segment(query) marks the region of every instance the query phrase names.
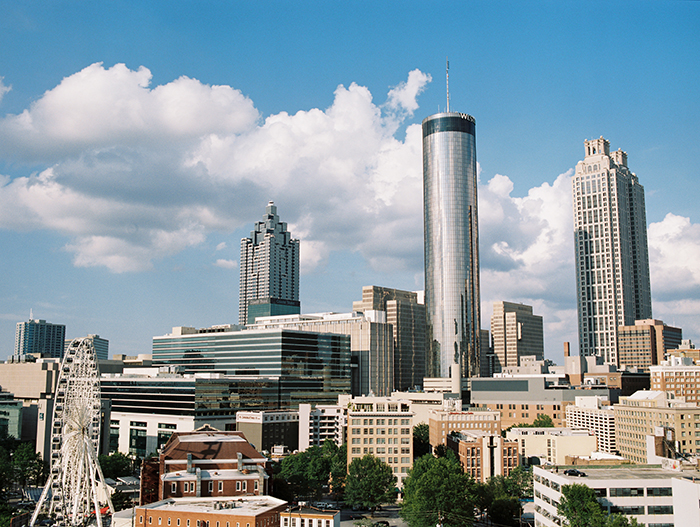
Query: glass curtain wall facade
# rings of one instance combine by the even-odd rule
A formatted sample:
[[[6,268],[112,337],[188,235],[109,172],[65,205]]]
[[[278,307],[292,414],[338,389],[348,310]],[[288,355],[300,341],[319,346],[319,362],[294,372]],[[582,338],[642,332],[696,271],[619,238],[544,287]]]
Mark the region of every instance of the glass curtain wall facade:
[[[431,115],[422,122],[423,138],[425,285],[425,296],[427,327],[427,344],[426,375],[433,377],[449,377],[452,365],[458,364],[461,378],[479,376],[480,304],[475,121],[471,115],[452,112]]]
[[[187,334],[153,337],[153,366],[175,366],[185,373],[207,373],[249,378],[252,385],[261,382],[257,378],[279,378],[280,408],[297,408],[300,402],[310,402],[318,404],[332,404],[340,393],[350,393],[350,337],[345,335],[278,329]]]

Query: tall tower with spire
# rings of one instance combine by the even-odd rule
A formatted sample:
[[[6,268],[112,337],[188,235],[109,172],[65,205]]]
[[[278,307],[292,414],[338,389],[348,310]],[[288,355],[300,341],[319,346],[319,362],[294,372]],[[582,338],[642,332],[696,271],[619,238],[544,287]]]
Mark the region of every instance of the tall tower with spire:
[[[423,144],[424,206],[425,295],[427,329],[426,340],[427,354],[426,375],[430,377],[449,377],[454,379],[479,376],[480,324],[480,303],[475,119],[471,115],[455,112],[445,112],[430,116],[422,121]]]
[[[250,237],[241,239],[239,310],[239,324],[253,324],[256,316],[268,316],[300,313],[299,290],[299,240],[293,239],[287,229],[287,224],[279,221],[276,207],[271,200],[267,206],[262,221],[257,221]]]

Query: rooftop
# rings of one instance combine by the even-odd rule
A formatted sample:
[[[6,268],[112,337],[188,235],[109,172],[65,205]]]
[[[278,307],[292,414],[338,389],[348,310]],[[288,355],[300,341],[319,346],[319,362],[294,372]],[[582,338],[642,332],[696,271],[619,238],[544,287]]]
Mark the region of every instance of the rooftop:
[[[179,512],[208,513],[226,515],[248,515],[253,516],[287,504],[285,501],[269,496],[255,496],[253,497],[243,497],[234,499],[206,498],[172,498],[145,505],[137,508],[152,511],[168,512],[166,511]]]
[[[568,480],[572,483],[586,483],[590,488],[592,480],[643,480],[679,478],[686,479],[700,480],[700,471],[696,470],[684,470],[680,471],[664,469],[657,465],[638,466],[624,465],[597,467],[586,466],[564,467],[560,466],[548,468],[540,467],[540,468]],[[588,474],[585,478],[564,475],[564,471],[568,468],[576,468]]]

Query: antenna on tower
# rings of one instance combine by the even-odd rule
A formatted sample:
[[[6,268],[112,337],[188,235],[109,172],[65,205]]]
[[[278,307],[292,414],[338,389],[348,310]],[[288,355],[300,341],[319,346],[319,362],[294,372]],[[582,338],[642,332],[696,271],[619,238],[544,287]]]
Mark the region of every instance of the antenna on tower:
[[[30,308],[30,320],[33,320],[33,310],[34,309]]]
[[[449,85],[449,61],[447,57],[446,58],[446,81],[447,101],[447,113],[451,112],[450,111],[450,106]]]

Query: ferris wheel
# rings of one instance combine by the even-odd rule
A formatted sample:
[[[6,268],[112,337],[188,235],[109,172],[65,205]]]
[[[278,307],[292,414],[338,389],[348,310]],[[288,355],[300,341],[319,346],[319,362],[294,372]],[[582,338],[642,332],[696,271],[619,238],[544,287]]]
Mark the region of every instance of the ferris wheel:
[[[47,509],[59,526],[76,526],[88,524],[94,515],[98,526],[102,526],[102,522],[98,492],[98,481],[105,481],[97,457],[99,443],[101,414],[100,387],[96,356],[92,338],[86,337],[73,340],[65,351],[55,392],[51,434],[50,474],[30,522],[30,527],[34,526],[40,512]],[[115,513],[109,496],[105,491],[109,512]]]

